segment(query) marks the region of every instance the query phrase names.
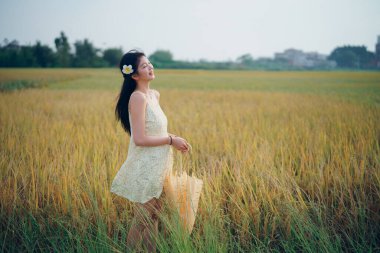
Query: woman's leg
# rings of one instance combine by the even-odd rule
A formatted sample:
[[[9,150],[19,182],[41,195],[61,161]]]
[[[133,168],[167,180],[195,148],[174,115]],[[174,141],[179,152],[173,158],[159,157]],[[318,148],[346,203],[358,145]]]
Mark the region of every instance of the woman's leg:
[[[137,244],[141,243],[142,238],[141,231],[143,231],[145,227],[144,226],[141,221],[140,221],[136,215],[136,211],[135,210],[135,215],[133,219],[132,220],[132,224],[127,237],[127,246],[131,249],[135,249],[137,245]]]
[[[155,252],[156,250],[155,238],[158,236],[158,220],[162,205],[160,200],[153,198],[153,199],[144,204],[136,203],[135,210],[135,215],[132,226],[128,234],[127,245],[132,248],[135,248],[137,243],[139,243],[142,239],[144,245],[149,252]]]

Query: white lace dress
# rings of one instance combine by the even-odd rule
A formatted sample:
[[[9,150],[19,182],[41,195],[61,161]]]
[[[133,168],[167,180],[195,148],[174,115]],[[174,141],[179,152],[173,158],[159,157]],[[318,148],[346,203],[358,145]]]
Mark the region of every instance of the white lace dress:
[[[128,199],[133,202],[145,203],[154,197],[159,198],[163,189],[163,185],[166,175],[172,170],[173,162],[173,155],[172,146],[168,145],[162,145],[153,147],[141,146],[136,146],[133,139],[133,130],[131,126],[131,135],[130,139],[127,158],[117,173],[111,185],[111,192]],[[167,127],[167,119],[159,104],[157,99],[154,95],[151,97],[147,96],[147,103],[145,113],[145,131],[146,135],[155,136],[168,136]],[[129,119],[131,123],[130,112]]]

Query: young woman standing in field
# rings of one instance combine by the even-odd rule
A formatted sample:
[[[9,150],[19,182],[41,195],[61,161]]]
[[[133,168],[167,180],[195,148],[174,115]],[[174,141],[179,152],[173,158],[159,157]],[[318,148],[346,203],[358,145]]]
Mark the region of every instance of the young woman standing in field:
[[[120,67],[124,80],[115,110],[117,119],[121,121],[122,127],[130,135],[130,139],[127,158],[117,173],[112,183],[111,192],[135,202],[133,222],[127,237],[127,245],[131,248],[135,248],[136,244],[141,240],[148,251],[155,252],[156,248],[153,237],[158,234],[158,220],[162,205],[160,197],[163,190],[163,186],[166,175],[171,171],[173,163],[173,154],[171,146],[184,153],[189,151],[189,146],[186,140],[167,132],[167,119],[159,104],[160,93],[150,87],[150,82],[155,78],[153,66],[143,52],[132,50],[123,56],[120,62]]]

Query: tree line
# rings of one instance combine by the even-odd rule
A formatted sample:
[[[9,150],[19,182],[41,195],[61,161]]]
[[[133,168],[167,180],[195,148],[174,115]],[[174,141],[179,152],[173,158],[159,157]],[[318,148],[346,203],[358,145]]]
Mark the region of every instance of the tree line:
[[[46,45],[41,44],[38,40],[34,45],[21,45],[15,40],[9,42],[5,40],[4,45],[0,45],[0,67],[112,67],[117,66],[123,53],[122,48],[110,48],[103,50],[97,48],[87,39],[76,41],[73,45],[74,53],[72,53],[72,48],[65,33],[61,32],[59,36],[54,39],[55,50]]]
[[[379,68],[380,59],[375,53],[368,51],[365,46],[345,46],[341,47],[338,47],[332,51],[328,58],[328,59],[333,60],[337,63],[337,66],[342,68],[357,69],[374,69]]]
[[[55,48],[53,49],[46,45],[41,44],[38,40],[34,45],[20,45],[16,40],[10,41],[4,40],[4,45],[0,44],[0,67],[113,67],[118,66],[120,60],[123,54],[122,48],[108,48],[104,50],[97,48],[87,39],[77,41],[71,45],[65,33],[61,32],[59,36],[54,39]],[[205,60],[193,61],[186,61],[174,60],[171,52],[167,50],[158,50],[148,56],[150,60],[156,68],[198,69],[257,69],[276,70],[309,69],[331,69],[332,67],[328,65],[322,64],[307,68],[307,67],[294,66],[284,59],[263,58],[255,59],[248,53],[238,57],[235,61],[209,61]],[[344,46],[335,48],[328,57],[328,60],[336,62],[336,68],[353,69],[378,69],[380,60],[374,53],[367,50],[365,46]]]

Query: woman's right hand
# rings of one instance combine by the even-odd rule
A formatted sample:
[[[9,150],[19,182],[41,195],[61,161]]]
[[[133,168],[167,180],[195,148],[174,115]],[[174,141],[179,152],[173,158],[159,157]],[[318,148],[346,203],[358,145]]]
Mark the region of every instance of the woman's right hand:
[[[189,146],[186,140],[178,136],[173,136],[172,139],[172,145],[178,150],[184,153],[184,152],[188,152],[189,150]]]

